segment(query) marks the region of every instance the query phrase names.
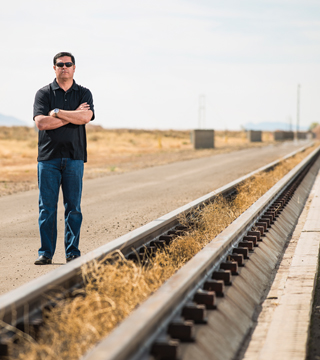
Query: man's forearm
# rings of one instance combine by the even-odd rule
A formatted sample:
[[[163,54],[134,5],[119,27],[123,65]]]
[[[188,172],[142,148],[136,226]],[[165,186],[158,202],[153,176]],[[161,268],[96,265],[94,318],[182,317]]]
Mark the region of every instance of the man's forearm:
[[[71,111],[63,110],[59,109],[59,111],[57,115],[57,118],[67,121],[67,122],[72,123],[76,125],[82,125],[88,123],[91,119],[93,114],[91,110],[77,110]]]
[[[65,125],[68,124],[68,121],[51,116],[49,116],[39,115],[35,117],[35,122],[38,129],[42,131],[43,130],[51,130],[56,129]]]

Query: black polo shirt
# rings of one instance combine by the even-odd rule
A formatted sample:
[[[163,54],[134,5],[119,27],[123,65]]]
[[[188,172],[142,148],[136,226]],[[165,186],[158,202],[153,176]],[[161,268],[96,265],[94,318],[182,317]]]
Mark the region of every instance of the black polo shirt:
[[[76,160],[80,160],[87,161],[87,146],[85,125],[76,125],[71,123],[56,129],[39,131],[38,142],[38,161],[42,161],[57,158],[70,158]],[[86,88],[79,85],[74,81],[72,87],[65,92],[63,89],[61,89],[55,79],[52,83],[38,90],[35,96],[33,116],[33,120],[38,115],[47,115],[52,110],[56,108],[64,110],[76,110],[80,104],[87,102],[93,112],[92,121],[94,118],[94,111],[93,98],[91,92]]]

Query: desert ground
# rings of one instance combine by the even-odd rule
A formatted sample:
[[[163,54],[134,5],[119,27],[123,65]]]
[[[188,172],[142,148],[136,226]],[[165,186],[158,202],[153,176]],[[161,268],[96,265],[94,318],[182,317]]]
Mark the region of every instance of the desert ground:
[[[109,175],[113,175],[157,165],[161,165],[178,161],[194,159],[253,147],[259,147],[274,144],[272,134],[268,132],[263,132],[263,143],[248,143],[245,132],[235,131],[219,131],[215,133],[215,149],[194,150],[190,138],[190,131],[177,131],[173,130],[161,131],[134,130],[126,129],[104,129],[100,126],[88,125],[87,129],[88,141],[88,161],[85,165],[85,180]],[[37,188],[36,168],[37,164],[37,133],[35,128],[25,127],[0,127],[0,196],[7,195]]]
[[[242,133],[222,133],[216,137],[216,148],[208,150],[193,150],[188,131],[169,131],[107,130],[94,128],[88,130],[88,162],[85,166],[85,175],[82,208],[84,218],[81,232],[80,249],[84,254],[112,240],[208,193],[240,177],[305,145],[307,142],[296,142],[274,143],[268,139],[261,143],[249,144]],[[0,294],[7,292],[66,263],[63,246],[63,205],[60,198],[58,213],[58,233],[57,250],[51,266],[37,266],[33,265],[40,244],[37,224],[38,210],[38,194],[36,180],[36,153],[37,135],[33,129],[21,129],[21,134],[17,129],[8,128],[1,131],[0,150],[0,176],[1,186],[0,209],[1,213],[0,228]],[[8,133],[3,137],[4,130]]]

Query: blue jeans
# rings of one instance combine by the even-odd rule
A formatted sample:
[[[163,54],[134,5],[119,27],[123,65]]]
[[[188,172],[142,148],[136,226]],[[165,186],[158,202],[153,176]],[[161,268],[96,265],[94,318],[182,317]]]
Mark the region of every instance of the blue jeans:
[[[42,255],[52,259],[55,251],[57,238],[57,211],[60,185],[61,185],[65,210],[65,249],[66,257],[73,255],[80,256],[79,245],[80,231],[82,220],[81,205],[82,183],[84,164],[82,160],[74,160],[67,158],[47,160],[38,162],[39,209],[39,228],[40,232],[41,246],[38,252],[40,257]]]

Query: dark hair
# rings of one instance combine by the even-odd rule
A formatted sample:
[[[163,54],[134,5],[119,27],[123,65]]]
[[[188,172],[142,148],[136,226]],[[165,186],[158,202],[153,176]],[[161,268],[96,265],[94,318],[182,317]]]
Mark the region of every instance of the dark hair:
[[[60,52],[54,56],[53,60],[53,64],[56,65],[56,60],[61,57],[66,56],[72,57],[71,58],[71,59],[74,65],[75,65],[75,59],[73,55],[71,53],[67,52]]]

